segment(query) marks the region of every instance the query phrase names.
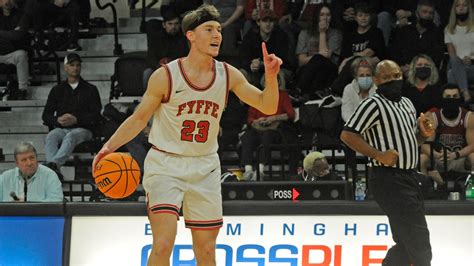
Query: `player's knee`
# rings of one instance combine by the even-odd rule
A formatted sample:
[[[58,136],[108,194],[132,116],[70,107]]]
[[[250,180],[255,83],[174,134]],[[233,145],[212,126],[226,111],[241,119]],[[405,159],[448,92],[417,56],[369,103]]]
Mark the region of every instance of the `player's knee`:
[[[196,259],[199,261],[200,260],[213,260],[215,256],[215,243],[206,243],[201,245],[195,246]]]
[[[171,254],[173,247],[173,242],[167,239],[160,239],[153,242],[153,244],[152,252],[155,256],[159,257],[163,257],[168,256]]]

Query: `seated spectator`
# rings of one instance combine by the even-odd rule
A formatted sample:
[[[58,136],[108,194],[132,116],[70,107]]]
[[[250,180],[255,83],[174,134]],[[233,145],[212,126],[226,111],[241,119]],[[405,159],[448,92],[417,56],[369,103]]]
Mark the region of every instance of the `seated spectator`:
[[[410,63],[417,54],[426,54],[434,61],[435,65],[439,67],[444,53],[445,48],[443,42],[443,33],[441,29],[433,23],[435,9],[433,3],[429,0],[419,0],[416,10],[416,23],[413,23],[405,27],[397,29],[393,32],[392,40],[389,47],[391,58],[399,64],[406,78]]]
[[[223,112],[220,122],[220,129],[218,141],[219,146],[218,150],[218,154],[221,155],[223,150],[230,145],[235,146],[239,143],[239,133],[243,130],[243,126],[245,125],[247,117],[248,106],[244,105],[238,98],[234,93],[229,93],[228,97],[227,104]]]
[[[402,95],[410,99],[414,106],[417,112],[417,117],[423,112],[430,110],[432,108],[439,108],[440,106],[442,94],[441,87],[438,83],[438,72],[436,66],[429,56],[421,54],[414,57],[409,66],[407,78],[402,90]]]
[[[472,99],[469,91],[469,83],[474,81],[474,67],[472,63],[474,59],[474,17],[472,4],[471,0],[456,0],[453,4],[451,11],[450,19],[445,31],[445,41],[450,59],[450,68],[448,72],[448,82],[457,84],[461,90],[465,102],[468,102]]]
[[[327,4],[318,4],[313,18],[311,23],[310,28],[301,31],[298,38],[296,53],[298,60],[298,64],[300,68],[297,75],[297,90],[306,98],[314,99],[320,97],[320,93],[330,86],[337,75],[337,64],[341,49],[342,34],[339,30],[335,28],[331,15],[331,11]]]
[[[36,148],[30,143],[24,142],[16,145],[14,152],[15,161],[17,167],[3,172],[0,176],[0,201],[7,202],[13,201],[24,202],[63,202],[63,196],[62,185],[55,172],[45,166],[38,164]]]
[[[259,15],[260,11],[265,9],[272,10],[274,13],[279,26],[288,34],[287,30],[291,21],[291,16],[288,12],[288,1],[282,0],[247,0],[245,6],[245,23],[242,32],[243,37],[253,28],[257,28],[257,20],[259,19]]]
[[[415,15],[414,17],[416,6],[418,1],[408,0],[383,0],[381,6],[382,10],[378,15],[378,20],[377,27],[381,29],[383,33],[386,45],[388,45],[389,41],[391,38],[392,28],[401,28],[413,24],[415,20]]]
[[[112,136],[123,121],[131,115],[134,111],[137,105],[136,103],[127,104],[125,103],[110,103],[105,105],[103,113],[104,120],[103,133],[106,141]],[[146,126],[138,135],[128,142],[125,146],[127,150],[130,154],[138,163],[140,167],[142,176],[144,171],[144,162],[146,155],[151,147],[151,145],[148,141],[148,136],[151,126]]]
[[[37,34],[38,42],[44,42],[44,31],[49,28],[59,26],[69,27],[70,33],[69,39],[67,47],[54,47],[58,50],[67,49],[67,51],[79,51],[83,49],[78,44],[78,37],[79,23],[81,15],[81,5],[77,2],[82,0],[27,0],[24,5],[25,18],[31,27],[32,26]]]
[[[380,0],[332,0],[330,2],[333,15],[334,19],[342,22],[342,27],[344,31],[353,31],[357,27],[356,18],[356,12],[355,7],[361,4],[368,5],[373,12],[377,12],[380,8]]]
[[[284,137],[291,137],[291,132],[285,132],[281,133],[280,130],[284,131],[289,129],[285,126],[285,122],[292,122],[295,116],[294,110],[291,104],[291,101],[287,92],[282,90],[280,85],[279,100],[277,112],[273,115],[266,115],[252,107],[249,108],[247,122],[247,127],[241,139],[242,143],[241,160],[242,165],[245,167],[244,180],[255,180],[257,175],[252,166],[253,164],[253,154],[259,145],[268,145],[282,142]],[[264,176],[263,172],[266,164],[268,164],[271,159],[271,151],[267,148],[261,150],[262,154],[256,154],[260,159],[260,163],[258,169],[260,176]],[[281,76],[278,77],[279,83],[281,85],[282,80]]]
[[[435,128],[435,133],[426,141],[435,141],[441,143],[447,150],[447,161],[446,170],[463,172],[467,171],[474,172],[474,114],[462,107],[463,102],[460,88],[455,84],[448,84],[443,87],[442,98],[442,105],[441,109],[434,109],[432,112],[426,113],[426,117],[431,120]],[[431,155],[431,149],[429,144],[425,144],[421,146],[420,165],[421,171],[426,175],[431,176],[436,183],[442,185],[444,181],[439,172],[444,170],[444,151],[435,146]],[[430,164],[432,155],[434,158],[434,165]]]
[[[342,98],[341,115],[344,122],[347,122],[349,118],[358,106],[361,101],[369,97],[374,94],[377,88],[372,79],[373,73],[373,67],[367,58],[361,57],[354,60],[352,64],[353,81],[345,87]]]
[[[237,46],[237,42],[240,37],[240,31],[243,26],[243,22],[241,18],[244,12],[244,0],[228,0],[224,1],[220,0],[203,0],[203,4],[210,4],[215,6],[220,14],[220,20],[222,32],[222,42],[219,53],[219,56],[236,56],[238,50]]]
[[[276,15],[272,10],[266,9],[268,10],[261,10],[257,21],[258,27],[255,31],[250,31],[244,38],[241,46],[239,50],[239,56],[241,68],[240,70],[251,84],[258,87],[263,76],[264,72],[263,56],[261,50],[261,43],[265,42],[269,52],[274,54],[282,59],[283,63],[281,67],[283,73],[289,73],[288,66],[288,59],[289,46],[288,37],[280,28],[275,26],[276,20]]]
[[[315,151],[310,153],[304,158],[303,165],[304,171],[306,174],[303,173],[302,177],[304,181],[337,181],[345,179],[340,177],[332,171],[324,154],[320,152]]]
[[[13,0],[4,0],[0,2],[0,63],[5,64],[11,64],[15,65],[18,79],[18,89],[12,89],[9,92],[8,100],[25,100],[27,95],[28,83],[29,75],[28,54],[26,50],[28,46],[28,42],[27,27],[21,23],[22,13],[14,5]]]
[[[53,87],[49,94],[42,116],[44,124],[50,128],[50,132],[46,135],[45,145],[46,165],[59,173],[59,169],[66,161],[78,144],[92,139],[94,130],[101,120],[101,100],[97,88],[81,78],[81,60],[80,56],[74,53],[69,53],[64,60],[64,70],[67,76],[67,80]]]
[[[149,67],[143,72],[143,88],[147,88],[148,81],[152,73],[162,65],[170,62],[178,58],[186,56],[188,53],[189,49],[187,41],[181,29],[181,23],[179,15],[171,9],[166,10],[168,11],[163,11],[163,22],[158,24],[158,20],[151,20],[146,23],[147,45],[147,55],[146,59]]]
[[[344,33],[342,43],[341,53],[340,57],[339,74],[338,76],[331,86],[332,90],[338,94],[341,95],[345,86],[350,83],[353,77],[351,69],[351,64],[354,59],[361,56],[367,57],[373,66],[386,57],[386,50],[382,32],[377,28],[372,26],[371,19],[373,16],[373,12],[368,4],[363,2],[355,5],[355,20],[357,27],[355,28],[347,28]]]

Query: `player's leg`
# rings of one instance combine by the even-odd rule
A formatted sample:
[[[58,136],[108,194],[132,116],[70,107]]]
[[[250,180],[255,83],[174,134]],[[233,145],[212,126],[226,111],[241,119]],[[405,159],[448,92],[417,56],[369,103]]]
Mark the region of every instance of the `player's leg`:
[[[215,256],[216,244],[216,240],[220,229],[206,230],[192,229],[193,246],[193,250],[196,258],[197,266],[215,266],[216,264]]]
[[[153,238],[152,249],[148,259],[147,266],[166,266],[170,265],[170,258],[173,248],[176,234],[177,230],[177,219],[175,215],[167,213],[158,213],[156,214],[150,213],[148,217],[150,222]]]
[[[216,265],[215,254],[216,244],[216,240],[219,230],[223,223],[222,214],[222,203],[220,177],[221,174],[219,160],[217,154],[204,157],[200,158],[194,158],[190,159],[189,163],[195,166],[195,174],[190,178],[184,198],[183,203],[183,213],[186,227],[192,229],[193,245],[193,249],[198,266],[212,266]]]

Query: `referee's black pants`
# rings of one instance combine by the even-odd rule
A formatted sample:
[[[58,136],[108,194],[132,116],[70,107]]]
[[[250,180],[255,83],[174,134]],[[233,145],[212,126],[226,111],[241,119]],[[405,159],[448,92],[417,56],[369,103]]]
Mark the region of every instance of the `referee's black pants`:
[[[382,265],[387,266],[407,266],[411,264],[414,266],[429,266],[432,258],[431,247],[429,237],[429,232],[424,214],[424,206],[421,188],[421,183],[415,170],[406,170],[384,167],[373,167],[373,169],[369,184],[375,200],[386,214],[389,220],[393,239],[396,243],[393,247],[389,249]]]

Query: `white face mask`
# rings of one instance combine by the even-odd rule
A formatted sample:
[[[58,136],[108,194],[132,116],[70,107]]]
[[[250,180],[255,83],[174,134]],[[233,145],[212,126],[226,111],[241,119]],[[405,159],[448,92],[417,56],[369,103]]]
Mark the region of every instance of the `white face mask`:
[[[372,82],[372,77],[358,77],[357,80],[359,87],[362,90],[367,90],[371,88],[373,81]]]

